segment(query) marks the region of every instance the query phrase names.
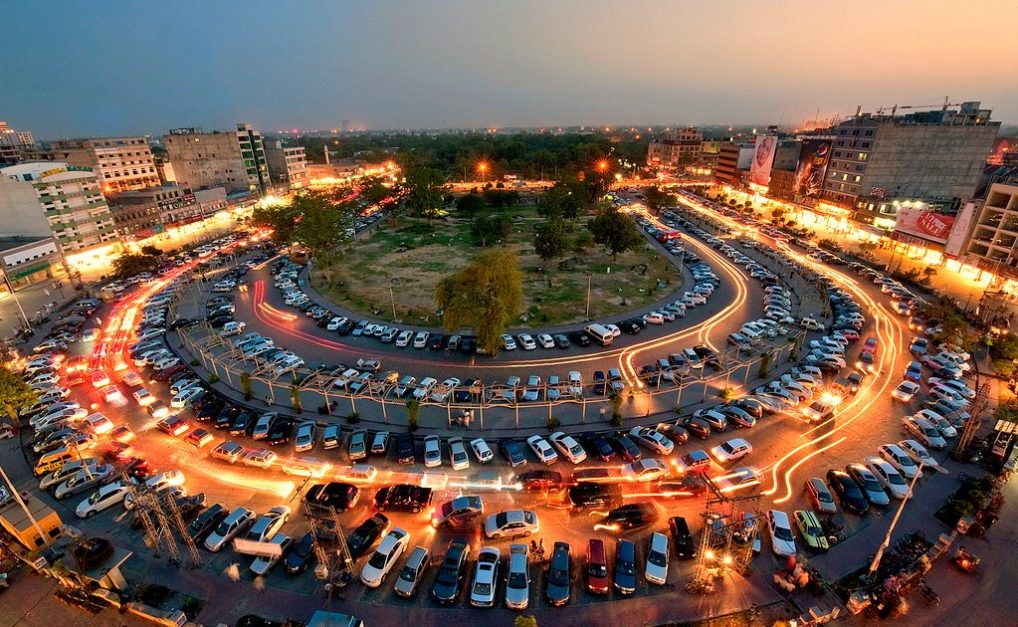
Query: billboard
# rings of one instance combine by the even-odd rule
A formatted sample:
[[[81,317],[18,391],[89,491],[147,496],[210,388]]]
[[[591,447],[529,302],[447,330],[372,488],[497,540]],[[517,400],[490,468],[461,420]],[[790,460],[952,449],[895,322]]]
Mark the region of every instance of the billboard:
[[[898,211],[894,228],[895,232],[911,235],[930,241],[945,244],[951,231],[955,220],[954,216],[948,216],[913,207],[902,207]]]
[[[767,186],[769,182],[770,172],[772,168],[777,146],[777,136],[773,135],[765,135],[757,138],[749,176],[749,182],[758,185]]]
[[[957,258],[961,255],[962,248],[968,232],[975,217],[977,207],[974,202],[968,202],[956,218],[952,227],[945,246],[945,253],[948,257]]]
[[[799,195],[816,198],[821,196],[827,168],[830,159],[832,143],[830,140],[805,140],[802,144],[798,164],[796,170],[793,191]]]

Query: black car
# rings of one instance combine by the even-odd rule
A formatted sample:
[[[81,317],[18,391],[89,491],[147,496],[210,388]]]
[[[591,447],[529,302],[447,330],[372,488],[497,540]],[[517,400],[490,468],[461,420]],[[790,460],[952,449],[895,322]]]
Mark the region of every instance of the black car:
[[[688,430],[682,426],[674,423],[659,423],[655,426],[655,430],[664,435],[676,444],[681,445],[688,442],[690,435]]]
[[[314,537],[312,532],[307,532],[286,556],[285,562],[287,573],[291,575],[296,575],[305,571],[315,558],[314,547]]]
[[[327,518],[331,518],[331,511],[343,512],[356,505],[359,495],[359,488],[350,484],[339,482],[332,482],[324,484],[314,484],[305,495],[305,501],[313,515],[318,514],[328,514]]]
[[[431,505],[433,493],[431,488],[417,486],[406,484],[398,484],[391,486],[383,487],[377,491],[374,500],[376,508],[380,511],[398,511],[418,513]]]
[[[758,419],[762,417],[767,407],[761,402],[752,398],[743,398],[732,401],[731,405],[739,408]]]
[[[635,590],[636,586],[636,551],[635,544],[631,541],[619,539],[617,544],[614,574],[614,586],[621,594],[626,595],[632,594]]]
[[[571,578],[570,573],[570,546],[564,542],[555,542],[552,555],[548,576],[546,593],[549,604],[553,606],[561,606],[566,604],[570,599]]]
[[[236,415],[231,424],[228,431],[230,435],[239,435],[246,434],[249,428],[253,428],[253,426],[255,419],[254,415],[247,412],[243,412]]]
[[[391,523],[386,515],[380,514],[375,515],[361,523],[354,531],[347,536],[347,546],[352,558],[356,560],[367,553],[373,546],[389,529]]]
[[[432,589],[432,595],[438,603],[449,604],[454,602],[458,596],[460,585],[465,575],[469,546],[466,541],[458,539],[451,542],[436,576]]]
[[[610,462],[615,458],[616,453],[608,439],[604,435],[595,434],[584,439],[585,448],[597,459],[604,462]]]
[[[516,481],[526,491],[539,491],[556,492],[561,491],[564,486],[562,475],[558,472],[549,470],[540,469],[522,473],[516,477]]]
[[[267,444],[274,446],[281,444],[288,443],[292,437],[295,421],[287,418],[281,418],[274,421],[271,428],[268,433],[266,440]]]
[[[572,342],[582,347],[590,346],[591,342],[591,339],[589,335],[583,331],[573,331],[568,334],[568,339]]]
[[[619,434],[612,437],[611,441],[616,450],[626,462],[632,462],[642,460],[642,453],[638,446],[627,436],[623,434]]]
[[[668,479],[658,482],[657,489],[659,494],[658,499],[670,499],[675,500],[680,499],[701,497],[707,492],[707,484],[705,478],[698,473],[688,473],[680,479]]]
[[[606,517],[605,523],[616,527],[622,531],[626,531],[647,526],[657,522],[659,514],[651,502],[642,502],[623,505],[610,511]]]
[[[644,327],[635,319],[628,319],[617,323],[617,326],[624,332],[628,334],[635,335],[639,333]]]
[[[840,470],[829,470],[826,476],[827,481],[833,491],[837,496],[843,507],[846,511],[861,515],[867,513],[869,509],[869,504],[858,484],[846,473]]]
[[[593,394],[596,396],[605,396],[607,393],[607,380],[603,371],[595,371],[593,374]]]
[[[459,349],[460,353],[467,355],[472,355],[476,353],[477,349],[477,342],[476,338],[470,337],[465,337],[461,339]]]
[[[526,465],[527,461],[523,447],[518,441],[513,440],[504,439],[500,441],[500,450],[508,462],[511,468],[514,468]]]
[[[621,489],[618,484],[585,482],[570,487],[567,491],[567,502],[574,507],[578,508],[593,507],[614,507],[621,503],[623,498]]]
[[[429,337],[428,346],[430,350],[443,350],[445,346],[446,341],[446,336],[441,334],[434,334]]]
[[[683,426],[691,433],[700,439],[707,439],[711,434],[711,428],[709,423],[702,419],[697,417],[688,417],[683,420]]]
[[[411,434],[407,432],[402,432],[397,435],[396,450],[397,448],[397,460],[399,464],[411,464],[416,463],[414,444],[413,438]]]
[[[176,318],[170,325],[170,329],[175,330],[185,327],[191,326],[197,323],[198,320],[194,318]]]
[[[568,349],[570,346],[570,341],[568,337],[564,334],[555,334],[553,337],[556,346],[561,349]]]
[[[189,524],[188,529],[189,534],[196,543],[203,541],[208,534],[218,526],[220,522],[228,516],[229,510],[217,503],[211,506],[202,512]]]
[[[221,410],[216,415],[214,419],[213,424],[216,428],[221,430],[228,429],[231,425],[233,421],[241,412],[241,408],[226,403]]]

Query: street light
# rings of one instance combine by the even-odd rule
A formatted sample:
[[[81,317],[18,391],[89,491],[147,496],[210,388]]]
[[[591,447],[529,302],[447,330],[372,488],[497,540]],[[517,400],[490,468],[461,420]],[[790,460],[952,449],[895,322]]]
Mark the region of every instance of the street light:
[[[486,182],[486,173],[488,166],[486,162],[480,162],[477,166],[477,170],[481,173],[482,177],[482,183]]]
[[[604,172],[608,170],[609,165],[607,160],[602,160],[597,163],[597,168],[600,172]]]

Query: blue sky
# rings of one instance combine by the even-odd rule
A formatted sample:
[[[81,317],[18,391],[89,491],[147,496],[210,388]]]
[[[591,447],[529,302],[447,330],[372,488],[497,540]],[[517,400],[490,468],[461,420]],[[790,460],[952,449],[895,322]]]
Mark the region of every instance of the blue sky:
[[[175,126],[231,127],[235,121],[250,121],[263,130],[337,127],[345,117],[356,127],[395,128],[590,124],[713,123],[791,124],[821,116],[894,105],[980,100],[1006,122],[1018,122],[1018,57],[1009,38],[992,24],[1018,24],[1018,3],[983,3],[977,12],[947,0],[860,1],[841,4],[790,0],[782,2],[516,1],[349,2],[176,0],[169,2],[6,2],[0,55],[0,119],[42,137],[163,132]]]

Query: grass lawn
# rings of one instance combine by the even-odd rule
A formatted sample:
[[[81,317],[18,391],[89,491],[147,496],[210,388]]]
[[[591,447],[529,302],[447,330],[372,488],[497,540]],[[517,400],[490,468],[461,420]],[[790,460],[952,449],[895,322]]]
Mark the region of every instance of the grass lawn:
[[[322,294],[346,308],[392,321],[392,299],[395,303],[398,320],[412,324],[439,325],[434,297],[436,286],[440,280],[464,267],[472,256],[484,249],[474,244],[469,220],[457,218],[454,211],[450,217],[429,225],[426,221],[406,220],[395,228],[383,222],[367,236],[348,243],[340,259],[330,267],[318,266],[312,284]],[[520,319],[514,326],[535,327],[584,321],[588,272],[591,276],[590,316],[596,318],[618,314],[655,301],[680,288],[680,273],[650,246],[620,256],[615,260],[599,247],[592,247],[579,254],[571,252],[562,260],[545,263],[533,252],[533,227],[541,221],[533,206],[521,205],[501,210],[503,214],[513,218],[513,229],[505,244],[518,252],[524,277],[524,304]],[[573,226],[573,236],[585,229],[582,220]],[[659,280],[665,283],[662,289],[657,288]]]

